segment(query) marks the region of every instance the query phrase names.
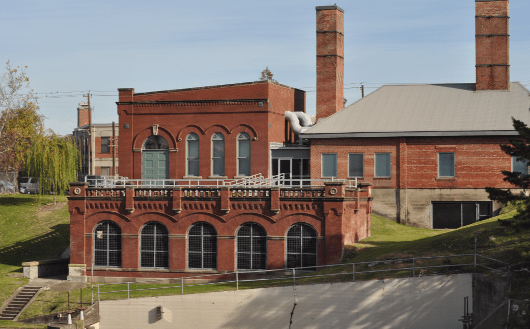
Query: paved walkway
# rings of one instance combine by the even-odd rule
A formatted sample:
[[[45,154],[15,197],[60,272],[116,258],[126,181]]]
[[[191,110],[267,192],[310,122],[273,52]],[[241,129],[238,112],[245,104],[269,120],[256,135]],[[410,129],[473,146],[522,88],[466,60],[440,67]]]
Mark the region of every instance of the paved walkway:
[[[472,297],[472,274],[461,274],[450,276],[435,276],[411,278],[367,281],[363,282],[326,284],[305,286],[283,287],[152,298],[143,298],[115,301],[102,301],[100,305],[101,329],[114,328],[288,328],[292,318],[292,328],[349,328],[364,329],[405,328],[409,329],[420,328],[462,328],[462,324],[459,320],[463,314],[463,303],[466,296]],[[163,319],[158,321],[156,314],[156,306],[163,306]]]

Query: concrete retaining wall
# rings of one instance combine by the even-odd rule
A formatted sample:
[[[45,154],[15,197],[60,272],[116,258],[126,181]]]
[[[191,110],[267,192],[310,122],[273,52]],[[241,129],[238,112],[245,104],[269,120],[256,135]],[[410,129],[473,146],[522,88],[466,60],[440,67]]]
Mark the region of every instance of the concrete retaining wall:
[[[68,273],[69,258],[62,258],[58,259],[44,260],[38,261],[26,262],[22,262],[24,278],[33,279],[52,276],[64,274]]]
[[[490,201],[487,194],[484,189],[466,189],[462,188],[456,189],[412,189],[380,188],[372,188],[373,204],[373,214],[407,225],[425,228],[433,228],[432,215],[432,201]],[[493,216],[498,215],[502,207],[501,203],[493,202]],[[514,189],[513,193],[518,193]]]
[[[314,285],[291,287],[284,287],[177,296],[110,301],[102,301],[100,305],[101,328],[268,328],[287,328],[292,317],[292,328],[461,328],[462,324],[458,320],[463,314],[463,301],[465,296],[472,296],[472,274],[460,274],[451,276],[437,276],[344,283]],[[162,306],[163,313],[161,321],[156,318],[156,306]]]

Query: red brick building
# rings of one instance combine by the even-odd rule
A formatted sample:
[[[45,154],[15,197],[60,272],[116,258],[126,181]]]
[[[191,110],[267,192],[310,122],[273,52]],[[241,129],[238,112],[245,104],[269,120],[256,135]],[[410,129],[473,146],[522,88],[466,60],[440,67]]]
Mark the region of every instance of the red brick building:
[[[71,215],[71,280],[83,280],[90,269],[99,277],[175,277],[249,269],[276,269],[336,263],[341,260],[344,245],[369,236],[371,210],[407,225],[434,228],[455,228],[492,216],[502,207],[488,200],[484,186],[511,188],[502,179],[501,170],[528,172],[528,165],[503,154],[498,145],[518,135],[512,127],[511,116],[529,122],[530,92],[520,84],[509,81],[508,44],[508,1],[476,1],[477,84],[438,84],[385,86],[343,110],[344,11],[336,6],[317,7],[317,124],[305,116],[305,95],[303,91],[268,81],[143,93],[136,93],[130,88],[118,90],[120,175],[137,181],[108,188],[88,188],[82,183],[72,184],[69,208]],[[257,177],[262,177],[273,185],[259,187]],[[246,187],[235,183],[249,177],[255,178],[246,182]]]
[[[513,188],[503,180],[502,170],[528,172],[528,165],[510,157],[500,150],[499,144],[505,144],[518,135],[512,125],[511,117],[530,123],[530,93],[522,84],[509,81],[508,0],[476,0],[476,84],[437,84],[384,86],[348,107],[328,117],[329,109],[317,107],[317,117],[326,117],[301,135],[311,141],[311,178],[334,177],[356,179],[373,184],[373,212],[407,225],[431,228],[456,228],[497,214],[502,206],[489,200],[484,187]],[[336,73],[337,84],[343,79],[341,73]],[[326,49],[342,49],[341,45]],[[319,110],[327,115],[318,115]]]
[[[198,88],[137,93],[131,88],[118,89],[120,175],[129,178],[127,186],[113,181],[109,187],[88,187],[86,183],[72,183],[69,204],[71,227],[70,279],[84,281],[90,270],[98,280],[119,279],[133,277],[183,277],[206,273],[303,267],[341,262],[344,246],[370,236],[371,192],[369,184],[356,185],[355,180],[334,181],[330,179],[310,181],[310,146],[297,138],[301,132],[308,129],[313,122],[305,113],[305,92],[270,81],[254,82]],[[332,97],[320,103],[333,102],[329,108],[334,111],[342,101],[342,82],[337,85],[334,78],[339,71],[327,72],[341,60],[322,53],[323,59],[319,65],[323,84],[329,85]],[[334,34],[338,24],[343,25],[342,10],[335,6],[317,7],[318,33]],[[326,38],[323,42],[331,45],[333,40]],[[321,25],[324,20],[335,23]]]
[[[113,123],[92,123],[89,107],[87,103],[80,103],[78,109],[78,120],[77,127],[73,133],[76,138],[80,152],[81,152],[82,166],[80,174],[81,179],[87,175],[95,175],[112,176],[119,175],[118,171],[119,167],[118,143],[119,131],[117,126]]]

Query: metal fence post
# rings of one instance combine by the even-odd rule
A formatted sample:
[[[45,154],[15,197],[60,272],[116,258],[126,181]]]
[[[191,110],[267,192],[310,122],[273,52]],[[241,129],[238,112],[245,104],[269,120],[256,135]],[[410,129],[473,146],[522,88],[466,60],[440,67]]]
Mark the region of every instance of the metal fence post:
[[[415,277],[415,258],[414,257],[412,258],[413,264],[413,277]]]
[[[236,270],[236,290],[240,290],[238,288],[239,284],[238,277],[238,273]]]
[[[129,286],[129,282],[127,282],[127,292],[128,298],[129,300],[130,291]]]
[[[355,264],[353,264],[353,282],[355,282]]]
[[[477,236],[478,232],[474,232],[474,273],[476,273],[477,263]]]
[[[184,293],[184,279],[185,278],[181,277],[181,295],[185,294]]]
[[[293,287],[297,286],[296,285],[295,271],[294,267],[292,271],[293,271]]]
[[[100,287],[98,283],[98,304],[100,301]]]

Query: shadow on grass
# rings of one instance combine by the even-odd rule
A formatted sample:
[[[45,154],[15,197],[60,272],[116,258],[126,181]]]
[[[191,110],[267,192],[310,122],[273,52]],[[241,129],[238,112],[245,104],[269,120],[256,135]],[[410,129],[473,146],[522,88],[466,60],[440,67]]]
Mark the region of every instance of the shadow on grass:
[[[24,195],[18,195],[14,196],[4,196],[0,198],[0,205],[5,206],[15,206],[26,205],[35,204],[38,202],[38,198],[34,196]]]
[[[59,224],[51,227],[51,231],[46,233],[35,236],[29,239],[18,241],[14,244],[3,246],[0,250],[0,263],[15,266],[21,266],[22,262],[59,258],[69,244],[69,224]],[[22,268],[21,267],[14,272],[21,272]]]
[[[409,232],[409,237],[407,241],[397,241],[399,237],[389,242],[392,238],[376,237],[377,241],[373,241],[369,238],[346,248],[345,253],[344,262],[354,262],[369,259],[374,260],[374,255],[379,259],[383,259],[387,256],[407,257],[416,256],[470,254],[474,253],[474,233],[477,232],[477,253],[486,253],[492,256],[503,257],[502,248],[508,246],[526,241],[530,241],[528,234],[530,230],[518,231],[510,227],[501,226],[497,220],[494,218],[453,230],[447,231],[437,235],[414,238],[410,238],[413,234]],[[400,224],[386,223],[383,225],[398,225]],[[400,235],[398,226],[395,233]],[[385,221],[382,217],[380,220]]]

